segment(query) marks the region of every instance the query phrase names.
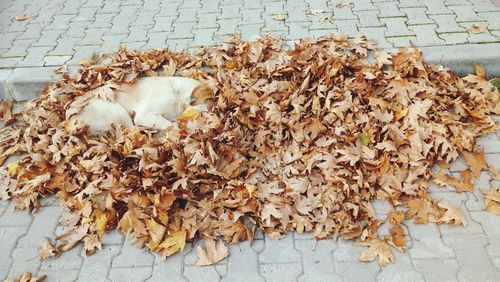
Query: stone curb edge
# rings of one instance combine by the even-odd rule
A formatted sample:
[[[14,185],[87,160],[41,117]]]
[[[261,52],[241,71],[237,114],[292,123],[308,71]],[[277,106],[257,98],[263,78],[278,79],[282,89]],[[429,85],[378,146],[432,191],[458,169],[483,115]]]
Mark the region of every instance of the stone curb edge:
[[[500,43],[491,43],[487,44],[476,44],[448,46],[438,46],[418,47],[423,52],[426,63],[436,63],[448,67],[459,75],[465,75],[470,73],[474,73],[473,64],[479,64],[484,68],[488,77],[500,76],[500,57],[494,50],[500,50]],[[26,101],[32,99],[44,88],[46,84],[55,81],[57,78],[53,71],[58,67],[25,67],[27,68],[0,69],[0,99],[8,99],[18,101]],[[78,66],[70,66],[69,70],[75,70]],[[398,49],[388,49],[384,51],[394,51]]]

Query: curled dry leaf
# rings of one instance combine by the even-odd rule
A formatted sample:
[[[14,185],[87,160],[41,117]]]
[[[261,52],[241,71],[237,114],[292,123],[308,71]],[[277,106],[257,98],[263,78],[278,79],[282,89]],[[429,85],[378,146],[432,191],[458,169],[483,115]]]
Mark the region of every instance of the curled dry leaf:
[[[36,282],[43,281],[46,277],[46,275],[34,276],[33,275],[31,272],[25,272],[21,274],[13,280],[14,279],[7,279],[3,281],[5,282]]]
[[[277,15],[272,18],[278,21],[285,21],[286,19],[286,15],[280,14]]]
[[[44,260],[49,257],[55,256],[57,253],[48,238],[45,238],[44,242],[40,248],[39,249],[39,257],[43,260]]]
[[[500,188],[493,188],[488,191],[482,191],[484,195],[485,206],[484,208],[485,210],[497,215],[500,215]]]
[[[198,245],[196,249],[197,257],[198,255],[198,260],[193,265],[200,266],[204,266],[211,265],[215,264],[223,259],[229,255],[228,249],[222,241],[220,241],[217,247],[215,241],[207,238],[205,241],[205,251]]]
[[[30,19],[32,16],[32,14],[26,13],[28,14],[23,14],[15,16],[12,19],[15,21],[24,21]]]
[[[337,3],[336,6],[336,7],[341,9],[342,8],[347,7],[351,7],[355,6],[353,4],[353,2],[349,1],[341,1]]]
[[[484,153],[484,149],[480,150],[482,151],[476,152],[470,152],[464,151],[463,154],[464,157],[466,162],[469,166],[475,178],[479,179],[481,174],[481,170],[482,170],[486,168],[486,162]]]
[[[473,23],[469,28],[470,31],[475,34],[483,33],[487,32],[488,23],[484,22],[480,22],[482,23]]]

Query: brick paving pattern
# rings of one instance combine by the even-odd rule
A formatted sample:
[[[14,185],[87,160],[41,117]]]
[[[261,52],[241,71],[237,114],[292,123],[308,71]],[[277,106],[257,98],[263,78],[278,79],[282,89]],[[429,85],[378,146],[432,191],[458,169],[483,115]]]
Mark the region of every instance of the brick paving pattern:
[[[13,82],[28,77],[33,81],[29,84],[17,83],[10,86],[14,93],[23,93],[23,89],[40,89],[45,81],[46,74],[33,71],[66,64],[72,65],[94,53],[113,52],[121,42],[132,48],[147,49],[155,48],[188,49],[220,42],[231,34],[240,34],[243,39],[251,40],[266,33],[283,36],[289,45],[299,38],[339,32],[352,36],[363,33],[379,41],[381,48],[392,48],[411,44],[419,47],[482,44],[500,43],[500,0],[402,0],[396,1],[352,0],[352,7],[337,8],[338,1],[306,0],[269,1],[247,0],[82,0],[0,0],[0,80],[9,75]],[[375,263],[359,263],[356,258],[364,248],[343,240],[335,242],[328,240],[317,242],[307,235],[294,233],[277,242],[259,233],[251,247],[247,242],[230,246],[230,256],[216,266],[204,267],[191,266],[196,259],[193,245],[188,245],[184,252],[163,261],[158,257],[134,246],[116,230],[103,238],[103,249],[88,258],[78,246],[54,260],[40,261],[37,257],[37,248],[46,236],[52,238],[63,232],[58,222],[61,211],[53,197],[43,200],[45,207],[38,213],[14,212],[12,203],[0,200],[0,279],[16,276],[25,271],[48,275],[47,281],[500,281],[500,217],[483,211],[484,202],[479,188],[488,189],[500,185],[483,172],[472,193],[455,193],[432,186],[432,195],[462,208],[469,223],[467,228],[444,225],[416,225],[410,222],[405,223],[409,248],[405,253],[395,252],[396,262],[382,269]],[[488,163],[500,168],[500,132],[481,138],[478,145],[484,146]],[[488,32],[481,34],[471,34],[468,29],[472,23],[488,22]],[[466,166],[462,158],[449,169],[453,174]],[[375,203],[377,214],[384,215],[388,210],[388,205]],[[32,19],[24,21],[11,21],[14,16],[29,13]],[[286,15],[286,21],[275,21],[276,15]],[[18,101],[27,98],[14,96]]]

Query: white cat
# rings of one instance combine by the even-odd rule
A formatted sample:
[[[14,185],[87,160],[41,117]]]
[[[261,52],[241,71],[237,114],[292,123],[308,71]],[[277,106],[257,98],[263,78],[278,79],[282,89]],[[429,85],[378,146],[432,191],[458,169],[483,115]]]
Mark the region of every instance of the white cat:
[[[144,77],[139,79],[133,84],[123,84],[113,87],[114,91],[108,86],[106,90],[113,91],[114,100],[106,100],[98,95],[93,95],[85,106],[77,113],[68,118],[70,122],[78,121],[88,125],[90,133],[94,135],[110,129],[111,124],[120,124],[126,127],[136,125],[148,127],[155,129],[167,129],[175,119],[187,109],[191,108],[199,112],[207,111],[209,106],[209,98],[214,95],[209,86],[191,78],[177,77]],[[99,88],[92,91],[99,93]]]

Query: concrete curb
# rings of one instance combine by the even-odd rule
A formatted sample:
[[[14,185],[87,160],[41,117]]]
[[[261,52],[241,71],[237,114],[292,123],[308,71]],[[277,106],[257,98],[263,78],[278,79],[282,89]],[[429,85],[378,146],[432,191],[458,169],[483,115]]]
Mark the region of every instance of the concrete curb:
[[[436,63],[448,67],[461,76],[474,72],[473,65],[480,64],[486,71],[488,77],[500,76],[500,55],[494,51],[500,49],[500,43],[489,43],[487,44],[476,44],[445,46],[438,46],[418,47],[423,52],[426,63]],[[46,84],[54,81],[58,78],[54,73],[55,67],[25,67],[27,68],[0,69],[0,99],[11,99],[17,101],[24,101],[32,99],[36,97],[36,93],[42,90]],[[78,66],[70,66],[69,69],[74,71]],[[386,51],[395,51],[398,49],[386,49]]]

